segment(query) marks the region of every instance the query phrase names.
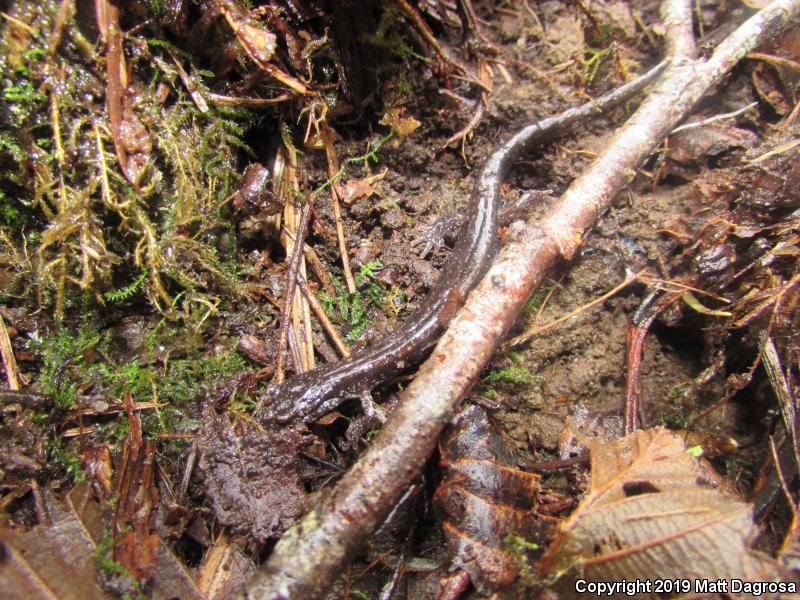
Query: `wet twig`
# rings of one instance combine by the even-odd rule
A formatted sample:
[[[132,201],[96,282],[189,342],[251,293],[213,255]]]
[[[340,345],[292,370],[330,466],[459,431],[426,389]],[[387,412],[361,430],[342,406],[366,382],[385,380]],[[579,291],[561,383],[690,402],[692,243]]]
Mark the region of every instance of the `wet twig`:
[[[10,390],[15,391],[21,390],[23,385],[26,383],[19,370],[14,352],[6,326],[2,315],[0,315],[0,359],[4,368],[6,377]]]
[[[275,380],[279,382],[283,380],[284,375],[283,362],[283,352],[286,345],[295,292],[296,277],[298,273],[304,241],[310,219],[311,212],[309,204],[304,204],[301,212],[300,221],[296,231],[292,253],[288,265],[287,288],[281,313]],[[300,368],[299,362],[294,368]]]
[[[631,434],[639,428],[639,417],[642,400],[641,373],[641,364],[644,353],[646,336],[655,318],[669,306],[681,298],[681,292],[665,292],[657,288],[651,291],[641,303],[628,327],[626,337],[626,373],[624,399],[624,414],[625,434]]]
[[[340,355],[344,358],[349,358],[351,354],[350,351],[336,330],[333,324],[327,316],[323,308],[313,292],[309,287],[305,279],[297,272],[295,279],[298,287],[305,297],[311,309],[330,338]]]
[[[331,186],[331,193],[338,244],[342,261],[343,271],[348,292],[352,294],[356,292],[356,284],[352,272],[342,223],[339,193],[335,181]],[[340,166],[333,145],[335,135],[333,130],[326,123],[322,123],[321,130],[327,160],[329,177],[334,178],[340,170]]]
[[[281,538],[268,561],[248,586],[248,598],[321,597],[365,539],[381,523],[410,482],[417,476],[436,444],[437,438],[465,393],[471,388],[532,292],[542,283],[549,268],[562,257],[570,259],[580,246],[585,233],[671,129],[684,119],[702,96],[728,72],[748,52],[780,32],[800,11],[800,0],[776,0],[733,32],[707,61],[679,59],[662,76],[652,92],[586,171],[574,182],[540,224],[529,224],[506,246],[420,370],[417,377],[404,392],[399,405],[357,463],[345,475],[327,497]]]
[[[696,54],[696,46],[693,32],[692,19],[692,0],[672,0],[662,3],[660,13],[661,19],[666,29],[665,41],[667,54],[674,57],[694,58]]]

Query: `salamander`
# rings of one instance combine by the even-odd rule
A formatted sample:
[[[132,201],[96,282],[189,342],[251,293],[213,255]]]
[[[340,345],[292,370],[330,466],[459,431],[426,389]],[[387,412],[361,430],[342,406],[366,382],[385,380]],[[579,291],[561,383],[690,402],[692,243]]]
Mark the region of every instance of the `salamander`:
[[[644,75],[595,100],[524,127],[490,155],[483,165],[474,183],[469,202],[468,218],[439,277],[422,302],[397,329],[370,346],[353,353],[349,359],[327,364],[297,375],[282,383],[269,385],[259,400],[256,416],[259,420],[284,422],[297,421],[309,422],[319,419],[348,398],[364,398],[373,387],[392,378],[421,361],[443,332],[470,292],[487,270],[499,248],[498,219],[500,211],[500,187],[510,167],[521,154],[536,144],[550,139],[586,117],[599,114],[633,97],[655,78],[663,67],[663,62]]]

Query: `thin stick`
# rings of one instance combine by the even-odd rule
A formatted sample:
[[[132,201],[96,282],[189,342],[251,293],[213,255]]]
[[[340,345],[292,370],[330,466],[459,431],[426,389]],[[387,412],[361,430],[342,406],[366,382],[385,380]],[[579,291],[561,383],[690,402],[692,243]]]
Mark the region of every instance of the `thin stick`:
[[[313,341],[313,333],[309,306],[303,295],[294,293],[294,306],[292,317],[298,348],[301,354],[302,367],[304,371],[314,369],[315,361]],[[295,276],[290,272],[287,276],[296,280],[298,276],[307,279],[306,265],[302,253],[298,260],[298,266],[295,272]],[[309,221],[316,214],[308,192],[307,183],[304,176],[302,182],[306,200],[304,208],[310,210]],[[304,240],[300,239],[294,243],[301,245],[301,253]]]
[[[613,296],[633,282],[642,278],[648,271],[643,270],[627,278],[621,283],[606,293],[590,302],[579,307],[567,314],[548,322],[543,325],[535,325],[522,334],[512,339],[504,345],[507,347],[512,347],[528,340],[532,337],[564,322],[591,308]]]
[[[642,403],[641,364],[644,353],[646,337],[650,327],[655,318],[665,309],[680,298],[680,293],[673,291],[661,295],[659,290],[652,290],[641,303],[628,327],[626,334],[626,373],[624,399],[624,413],[625,435],[632,433],[639,428],[639,417]]]
[[[775,442],[774,436],[770,436],[770,447],[772,458],[774,462],[777,475],[788,504],[793,514],[793,518],[797,519],[797,505],[792,495],[783,473]]]
[[[477,104],[477,108],[470,120],[464,127],[455,133],[442,144],[442,148],[445,148],[451,144],[460,140],[464,140],[474,131],[481,119],[485,111],[485,103],[481,100],[477,100],[475,104]]]
[[[305,279],[298,274],[296,277],[296,282],[300,290],[305,297],[311,309],[330,338],[340,355],[345,358],[349,358],[351,353],[337,332],[335,327],[326,314],[323,308],[312,291],[309,287]]]
[[[50,54],[55,55],[60,43],[63,31],[67,23],[74,13],[74,0],[61,0],[59,8],[52,31],[50,36],[48,48]]]
[[[308,205],[304,204],[296,234],[294,246],[288,264],[287,288],[282,307],[275,375],[275,382],[280,382],[284,380],[283,358],[283,351],[287,343],[287,338],[294,300],[296,279],[303,243],[308,227],[311,212]],[[299,368],[299,364],[295,366]]]
[[[348,252],[346,244],[341,215],[340,201],[338,191],[335,182],[331,185],[332,202],[338,243],[343,267],[343,271],[349,294],[355,293],[357,289],[350,265]],[[333,146],[334,134],[333,130],[324,122],[321,129],[328,165],[328,169],[329,177],[334,178],[340,170],[339,162]]]
[[[291,100],[296,96],[291,93],[284,93],[272,98],[247,98],[221,95],[210,92],[207,96],[209,101],[215,104],[223,106],[240,107],[255,109],[272,107],[273,105]]]
[[[747,111],[754,107],[758,106],[758,102],[753,102],[735,111],[716,115],[698,122],[688,123],[678,127],[672,130],[671,134],[674,134],[686,130],[708,125],[712,123],[734,117]]]
[[[800,62],[795,61],[782,57],[762,53],[752,52],[747,55],[747,58],[753,60],[758,60],[791,69],[796,71],[800,71]]]
[[[330,275],[327,271],[313,248],[306,244],[304,244],[304,256],[311,264],[312,268],[319,279],[323,287],[327,292],[332,294],[335,293],[335,287],[332,279]]]

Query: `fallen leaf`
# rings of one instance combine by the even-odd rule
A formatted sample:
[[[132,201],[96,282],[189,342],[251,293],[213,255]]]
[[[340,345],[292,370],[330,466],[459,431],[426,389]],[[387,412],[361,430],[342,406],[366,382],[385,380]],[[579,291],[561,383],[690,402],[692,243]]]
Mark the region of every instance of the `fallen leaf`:
[[[396,107],[388,110],[378,123],[391,127],[401,141],[413,133],[421,124],[418,120],[411,116],[403,116],[406,111],[405,107]]]
[[[125,152],[125,163],[121,165],[124,173],[132,184],[137,185],[140,180],[149,161],[152,151],[152,140],[147,129],[134,112],[134,97],[129,90],[123,97],[122,110],[122,119],[119,132],[121,142]]]
[[[360,198],[367,198],[375,193],[374,184],[384,178],[389,169],[384,169],[384,171],[378,174],[358,180],[350,180],[337,188],[342,201],[348,204]]]
[[[758,530],[752,520],[752,507],[738,498],[729,484],[686,450],[682,437],[662,428],[653,428],[606,443],[596,443],[591,450],[592,478],[588,494],[572,516],[561,525],[559,533],[539,563],[539,576],[550,579],[556,589],[573,589],[575,577],[592,581],[649,580],[739,579],[753,581],[777,581],[783,579],[779,565],[770,556],[749,549]],[[638,597],[657,597],[641,593]]]
[[[200,468],[204,475],[206,493],[212,503],[217,520],[235,533],[248,535],[260,542],[279,536],[298,520],[305,508],[306,492],[297,471],[300,450],[311,442],[310,436],[303,430],[290,427],[265,427],[244,416],[228,413],[218,413],[209,401],[203,409],[204,431],[198,441],[201,452]]]
[[[224,531],[216,540],[205,556],[198,570],[198,586],[209,600],[222,600],[232,597],[243,589],[248,578],[255,573],[255,564],[245,555],[237,544],[231,542],[228,533]]]
[[[272,363],[272,355],[268,352],[266,344],[256,336],[251,334],[243,334],[238,343],[237,349],[249,358],[260,365],[267,365]]]
[[[110,497],[112,492],[112,474],[113,470],[111,454],[108,447],[105,444],[97,446],[89,446],[84,449],[82,455],[82,463],[88,479],[92,484],[96,495],[99,499],[104,500]]]
[[[57,501],[52,493],[45,489],[45,504],[52,526],[39,525],[25,532],[0,526],[0,594],[4,600],[89,600],[112,600],[119,597],[103,590],[97,582],[103,573],[98,566],[98,549],[108,525],[101,506],[94,498],[91,486],[88,482],[81,482],[66,494],[62,502]],[[177,597],[183,600],[206,600],[185,568],[162,542],[158,548],[155,572],[148,590],[151,600],[169,600]]]
[[[225,17],[232,30],[245,51],[256,64],[270,75],[301,94],[309,93],[307,86],[275,65],[270,63],[277,46],[277,36],[251,18],[246,8],[237,0],[215,0],[215,4]]]
[[[440,519],[452,558],[452,566],[467,573],[477,589],[483,593],[495,592],[510,585],[519,575],[523,565],[519,556],[510,551],[509,536],[516,536],[526,542],[530,551],[543,539],[552,522],[550,518],[537,515],[535,511],[537,494],[540,490],[540,481],[537,475],[515,469],[513,455],[482,408],[470,404],[458,414],[439,442],[445,477],[434,496],[434,507]],[[440,590],[451,582],[444,580],[440,584]]]
[[[65,507],[50,511],[53,526],[38,526],[27,532],[0,527],[0,589],[5,600],[33,600],[58,598],[62,600],[112,599],[116,596],[101,590],[97,583],[97,566],[94,554],[97,542],[96,533],[101,520],[99,505],[84,501],[91,492],[89,484],[79,484],[67,495]]]

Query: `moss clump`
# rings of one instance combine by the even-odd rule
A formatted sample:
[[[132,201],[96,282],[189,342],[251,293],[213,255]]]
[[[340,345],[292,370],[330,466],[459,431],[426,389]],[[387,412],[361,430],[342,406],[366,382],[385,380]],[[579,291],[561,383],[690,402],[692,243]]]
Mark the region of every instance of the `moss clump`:
[[[385,291],[383,285],[375,276],[375,272],[383,266],[380,261],[375,260],[363,265],[355,278],[356,283],[359,288],[355,293],[348,293],[341,281],[334,279],[335,284],[339,292],[336,296],[324,296],[319,300],[326,312],[333,318],[337,318],[347,324],[349,329],[346,339],[351,342],[357,340],[372,323],[371,310],[378,308],[388,308]]]
[[[217,351],[212,355],[203,350],[194,333],[186,333],[182,324],[164,319],[143,335],[145,348],[132,359],[118,356],[123,341],[112,336],[111,330],[101,331],[102,323],[94,314],[88,314],[79,327],[61,326],[40,341],[31,342],[31,346],[42,359],[43,364],[38,378],[33,385],[36,390],[53,398],[56,408],[54,415],[42,415],[36,420],[49,429],[47,455],[55,473],[74,481],[85,478],[79,448],[93,440],[118,448],[129,433],[129,420],[119,401],[129,392],[137,404],[151,403],[138,412],[145,437],[157,437],[162,434],[188,434],[200,427],[199,408],[211,389],[218,384],[247,369],[247,360],[231,348]],[[90,437],[67,439],[61,435],[63,430],[76,427],[78,410],[86,410],[88,397],[94,398],[92,415],[83,415],[81,424],[92,432]],[[161,446],[171,443],[181,444],[185,439],[162,440]],[[242,397],[236,400],[246,407],[250,399]]]
[[[77,392],[83,369],[87,368],[87,356],[95,350],[101,340],[99,333],[90,325],[91,315],[77,331],[73,331],[68,328],[59,328],[57,332],[41,341],[33,341],[32,346],[43,359],[43,364],[37,383],[39,391],[51,397],[58,408],[69,409],[77,405]]]
[[[53,307],[58,315],[81,306],[86,293],[98,304],[128,300],[141,293],[166,316],[186,316],[199,308],[214,311],[224,297],[235,296],[240,290],[235,241],[224,203],[237,179],[236,158],[250,150],[242,139],[254,120],[247,111],[225,108],[200,111],[181,84],[165,45],[134,38],[125,40],[124,48],[131,77],[123,93],[122,116],[128,157],[135,156],[140,168],[136,181],[120,168],[118,147],[107,114],[105,59],[88,43],[72,20],[64,27],[57,53],[48,50],[60,2],[49,1],[41,3],[18,3],[0,26],[0,88],[7,108],[0,123],[0,272],[8,279],[7,294],[19,297],[33,297],[43,309]],[[197,85],[204,90],[202,76],[196,75]],[[155,93],[159,87],[168,90],[166,96]]]
[[[541,381],[543,377],[531,373],[523,367],[516,366],[512,366],[507,368],[492,372],[483,379],[483,383],[489,383],[506,382],[516,384],[529,385]]]

